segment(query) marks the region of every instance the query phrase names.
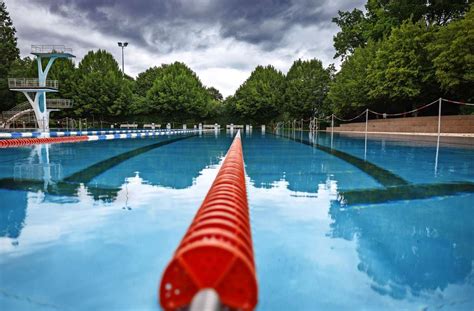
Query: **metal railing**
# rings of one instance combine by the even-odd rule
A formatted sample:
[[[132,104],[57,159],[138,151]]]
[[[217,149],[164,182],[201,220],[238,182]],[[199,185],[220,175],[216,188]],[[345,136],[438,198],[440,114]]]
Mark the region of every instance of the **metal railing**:
[[[4,120],[8,119],[17,114],[17,113],[31,108],[31,104],[27,101],[22,103],[21,103],[16,106],[13,107],[6,111],[3,111],[2,114]]]
[[[31,88],[35,89],[38,88],[58,89],[58,81],[56,80],[46,80],[44,84],[45,85],[41,85],[38,79],[32,78],[9,78],[8,81],[8,85],[10,89],[26,89]]]
[[[73,51],[72,48],[65,47],[64,45],[31,45],[31,53],[43,53],[47,54],[56,53],[68,53],[72,54]]]
[[[72,108],[73,106],[73,101],[70,99],[47,99],[47,108],[50,109],[63,109]]]

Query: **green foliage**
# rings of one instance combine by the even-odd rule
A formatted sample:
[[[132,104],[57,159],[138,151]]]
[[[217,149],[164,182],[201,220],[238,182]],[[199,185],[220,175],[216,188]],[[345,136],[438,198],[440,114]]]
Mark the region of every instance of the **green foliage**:
[[[72,60],[63,58],[58,58],[60,59],[56,59],[48,74],[48,79],[58,80],[59,86],[59,93],[54,93],[48,94],[48,98],[55,98],[53,97],[62,98],[70,98],[74,95],[75,81],[75,68],[74,64]],[[37,76],[37,65],[35,60],[31,63],[34,67],[35,74],[33,76]],[[44,63],[48,62],[47,58]]]
[[[151,88],[156,80],[157,80],[161,79],[164,69],[169,65],[163,64],[162,66],[158,67],[152,67],[143,72],[139,74],[138,75],[136,81],[136,93],[137,95],[145,97],[147,93]]]
[[[354,52],[355,48],[364,46],[370,40],[378,41],[382,40],[390,35],[393,29],[400,27],[405,21],[410,20],[414,22],[421,21],[429,25],[445,25],[454,19],[459,18],[468,10],[469,6],[468,2],[464,0],[451,0],[449,1],[440,0],[368,0],[365,6],[366,10],[365,15],[362,11],[355,9],[350,12],[338,12],[338,16],[332,19],[342,30],[334,37],[334,46],[336,50],[335,58],[341,56],[343,59]]]
[[[75,77],[75,85],[73,93],[74,105],[74,111],[77,116],[87,117],[94,116],[102,119],[106,118],[110,115],[117,115],[121,113],[126,105],[124,100],[131,97],[129,93],[129,86],[122,86],[129,81],[123,78],[117,63],[111,54],[102,49],[95,52],[91,50],[82,60],[79,64]]]
[[[0,111],[5,110],[15,105],[15,94],[9,91],[8,84],[8,78],[10,70],[13,64],[19,60],[19,52],[17,45],[16,31],[13,25],[5,4],[2,0],[0,3]]]
[[[283,112],[283,100],[285,85],[285,78],[283,74],[270,65],[265,67],[257,66],[248,79],[240,86],[231,102],[234,106],[235,111],[246,123],[250,122],[256,124],[264,124],[273,120]]]
[[[442,27],[433,41],[429,44],[428,48],[432,55],[436,78],[439,82],[444,90],[450,92],[452,95],[468,101],[474,101],[474,11],[472,8],[466,15],[464,19],[454,21],[445,27]]]
[[[156,114],[163,118],[167,118],[180,121],[205,119],[209,116],[209,112],[212,104],[212,98],[195,73],[183,63],[176,62],[164,67],[161,76],[155,80],[152,87],[147,91],[145,105],[143,111],[146,113]]]
[[[434,77],[434,73],[426,46],[433,40],[434,34],[433,27],[428,27],[422,22],[413,23],[407,19],[402,26],[393,30],[389,38],[381,42],[374,61],[369,66],[367,78],[370,89],[368,93],[369,98],[379,102],[386,100],[396,103],[407,102],[412,102],[426,98],[432,98],[437,94],[433,91],[437,85]]]
[[[321,61],[314,59],[306,61],[299,60],[294,62],[287,75],[286,80],[286,86],[284,98],[286,110],[292,117],[305,119],[313,116],[318,112],[323,111],[323,104],[327,94],[330,81],[331,69],[325,70]]]
[[[369,65],[374,61],[379,44],[370,40],[365,48],[357,48],[352,55],[348,57],[342,65],[340,70],[336,75],[330,85],[330,89],[328,95],[328,100],[331,106],[331,111],[338,115],[348,117],[352,116],[369,107],[368,95],[370,88],[366,80],[369,70]]]
[[[223,97],[221,93],[216,88],[212,87],[208,87],[207,90],[207,91],[211,97],[213,99],[217,101],[222,101],[223,99]]]
[[[335,58],[340,57],[344,58],[348,55],[354,52],[354,50],[358,47],[364,46],[366,42],[366,39],[364,35],[365,19],[364,14],[361,10],[355,9],[350,12],[346,12],[338,11],[338,16],[333,18],[332,21],[338,25],[342,30],[334,36],[334,47],[336,51]]]

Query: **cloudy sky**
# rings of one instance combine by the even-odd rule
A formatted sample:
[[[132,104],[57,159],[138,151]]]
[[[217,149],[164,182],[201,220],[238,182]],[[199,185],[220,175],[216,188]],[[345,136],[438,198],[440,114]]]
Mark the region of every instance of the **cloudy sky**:
[[[108,49],[120,63],[121,55],[116,41],[128,41],[130,46],[125,49],[125,72],[133,76],[152,66],[178,61],[186,63],[198,74],[204,84],[218,88],[224,96],[231,95],[247,78],[255,66],[270,64],[286,73],[294,60],[300,58],[304,59],[317,58],[322,60],[325,66],[339,61],[333,58],[332,36],[339,30],[330,20],[341,10],[350,10],[356,7],[362,8],[366,0],[5,0],[17,32],[19,46],[22,56],[28,55],[31,44],[62,44],[73,48],[78,61],[91,49]]]

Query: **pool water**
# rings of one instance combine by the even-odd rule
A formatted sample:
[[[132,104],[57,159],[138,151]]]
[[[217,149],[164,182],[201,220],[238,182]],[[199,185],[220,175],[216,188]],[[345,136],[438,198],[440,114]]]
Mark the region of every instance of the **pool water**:
[[[259,290],[259,310],[474,310],[474,142],[467,139],[462,144],[443,137],[440,142],[419,138],[369,137],[282,132],[277,135],[256,132],[242,135],[253,240]],[[232,134],[224,132],[217,134],[45,145],[0,150],[0,310],[159,310],[157,291],[161,275],[209,188],[232,141]]]

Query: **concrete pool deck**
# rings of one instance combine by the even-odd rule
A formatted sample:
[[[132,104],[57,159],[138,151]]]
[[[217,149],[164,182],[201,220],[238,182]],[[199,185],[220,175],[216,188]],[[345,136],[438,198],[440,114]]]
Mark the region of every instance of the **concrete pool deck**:
[[[416,136],[434,136],[434,137],[438,136],[438,133],[431,133],[409,132],[378,132],[380,131],[374,132],[368,131],[367,134],[386,135],[395,135]],[[446,137],[467,137],[474,138],[474,133],[440,133],[439,136]],[[349,134],[353,133],[358,134],[364,134],[367,132],[363,131],[347,131],[335,130],[332,132],[336,133],[340,133]],[[332,133],[331,132],[331,130],[324,130],[320,132]]]

